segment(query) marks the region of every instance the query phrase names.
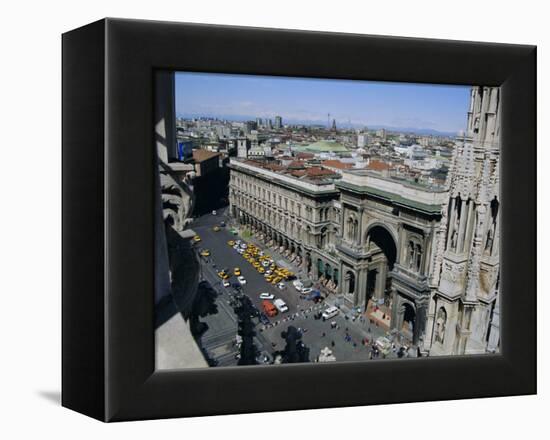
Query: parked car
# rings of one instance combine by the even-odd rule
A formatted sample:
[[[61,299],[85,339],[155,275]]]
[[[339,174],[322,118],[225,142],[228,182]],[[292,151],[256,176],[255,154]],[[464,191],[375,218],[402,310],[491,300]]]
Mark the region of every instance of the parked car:
[[[213,210],[212,213],[212,215],[216,216],[217,215],[217,211],[215,210]]]
[[[312,292],[313,289],[311,288],[307,288],[303,287],[300,291],[302,294],[306,295]]]
[[[288,307],[285,302],[281,299],[280,298],[273,301],[274,306],[276,307],[279,312],[283,313],[288,311]]]
[[[256,308],[258,307],[252,306],[250,309],[250,317],[253,318],[259,317],[260,313],[260,311]]]
[[[384,337],[379,337],[378,339],[377,337],[375,344],[382,354],[387,355],[391,352],[392,346],[391,342],[388,338]]]
[[[325,321],[339,314],[339,310],[338,308],[334,306],[330,306],[321,314],[323,321]]]
[[[220,227],[218,226],[214,226],[213,230],[214,232],[218,232],[220,231]]]
[[[264,311],[264,312],[268,317],[272,317],[277,315],[278,312],[277,309],[271,301],[267,300],[263,300],[262,303],[262,307]]]
[[[268,318],[265,313],[261,312],[259,316],[259,320],[263,325],[267,325],[271,323],[270,322]]]
[[[261,292],[259,296],[260,298],[261,299],[274,299],[274,295],[266,292],[262,293]]]
[[[223,221],[221,222],[220,223],[220,227],[225,227],[226,225],[227,224]]]
[[[231,286],[231,283],[229,281],[225,280],[223,281],[223,285],[226,289],[227,288]]]
[[[268,352],[267,351],[263,351],[258,354],[256,358],[256,362],[259,364],[266,364],[264,365],[272,364],[274,360],[272,355]]]
[[[238,280],[241,285],[245,285],[246,284],[246,280],[242,275],[237,277]]]
[[[284,290],[286,287],[284,283],[281,282],[277,284],[277,286],[280,290]]]
[[[300,292],[304,287],[303,283],[301,281],[297,280],[292,283],[296,290]]]

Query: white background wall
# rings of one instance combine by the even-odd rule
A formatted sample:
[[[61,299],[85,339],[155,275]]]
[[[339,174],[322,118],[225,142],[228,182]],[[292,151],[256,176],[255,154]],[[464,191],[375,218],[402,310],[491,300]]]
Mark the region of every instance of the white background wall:
[[[407,36],[539,44],[539,127],[545,128],[549,119],[548,21],[541,0],[516,2],[465,0],[451,2],[411,0],[378,2],[338,0],[333,2],[286,0],[260,1],[225,0],[202,2],[166,1],[30,1],[19,0],[2,3],[0,91],[1,165],[0,268],[0,334],[2,358],[0,380],[0,438],[40,438],[87,439],[108,438],[159,439],[174,435],[178,438],[350,438],[463,439],[542,438],[536,431],[548,432],[548,412],[542,409],[548,403],[548,375],[539,377],[539,396],[393,405],[325,410],[168,420],[105,425],[59,407],[60,375],[61,168],[60,146],[61,118],[61,33],[106,16]],[[543,252],[539,257],[539,372],[548,371],[548,318],[541,313],[549,308],[548,283],[541,277],[550,258]],[[543,199],[550,189],[548,178],[542,175],[550,159],[550,149],[545,146],[539,150],[539,218],[547,220],[550,213]],[[539,249],[549,249],[548,233],[540,227],[539,232]],[[544,146],[547,137],[538,136]]]

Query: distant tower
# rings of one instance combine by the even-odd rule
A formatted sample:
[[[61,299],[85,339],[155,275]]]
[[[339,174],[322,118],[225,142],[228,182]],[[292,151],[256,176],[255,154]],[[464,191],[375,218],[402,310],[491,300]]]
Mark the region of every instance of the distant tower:
[[[336,132],[337,130],[336,123],[335,119],[333,119],[331,129],[331,131]]]
[[[472,87],[466,135],[457,141],[447,182],[449,198],[442,208],[442,217],[436,240],[434,256],[430,270],[431,275],[430,284],[434,293],[430,303],[422,350],[431,355],[472,354],[498,351],[500,342],[498,297],[499,287],[499,240],[500,236],[499,195],[499,119],[500,103],[499,88],[483,87]]]
[[[248,158],[250,147],[251,149],[251,142],[249,139],[245,138],[241,138],[237,139],[237,156],[240,158]]]
[[[283,127],[282,118],[281,116],[276,116],[275,119],[275,124],[274,128],[277,129],[281,129]]]

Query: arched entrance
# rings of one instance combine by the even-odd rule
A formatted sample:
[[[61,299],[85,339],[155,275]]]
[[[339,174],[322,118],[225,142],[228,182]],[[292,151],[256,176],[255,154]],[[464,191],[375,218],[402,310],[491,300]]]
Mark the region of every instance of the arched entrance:
[[[321,259],[318,259],[317,262],[317,278],[320,278],[324,273],[324,265]]]
[[[305,263],[306,271],[308,274],[311,273],[312,269],[312,261],[310,253],[306,253],[305,259]]]
[[[332,277],[332,268],[330,264],[328,263],[325,265],[324,276],[327,280],[330,280]]]
[[[404,302],[402,308],[403,320],[402,325],[400,330],[403,336],[404,336],[411,341],[416,342],[414,340],[416,320],[416,312],[414,307],[410,303]]]
[[[380,225],[374,225],[367,231],[365,243],[370,256],[370,260],[368,268],[366,285],[362,287],[366,290],[365,299],[365,308],[370,300],[380,305],[389,302],[389,297],[391,289],[391,272],[396,261],[397,251],[397,247],[393,236],[389,230],[385,227]]]
[[[349,271],[345,272],[344,279],[344,293],[348,294],[349,295],[353,295],[355,292],[355,275],[352,271],[348,270]]]

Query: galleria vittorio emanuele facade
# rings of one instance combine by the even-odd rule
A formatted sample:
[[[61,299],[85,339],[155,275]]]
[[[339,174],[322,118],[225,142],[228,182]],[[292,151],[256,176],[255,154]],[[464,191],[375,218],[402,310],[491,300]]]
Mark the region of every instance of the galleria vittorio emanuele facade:
[[[312,166],[298,173],[289,173],[285,166],[233,158],[230,163],[230,213],[237,222],[253,228],[266,243],[276,246],[301,268],[304,275],[323,285],[327,292],[341,299],[345,305],[363,312],[378,313],[380,321],[388,330],[413,343],[424,355],[472,354],[499,351],[499,88],[472,87],[466,133],[457,140],[446,184],[441,186],[411,182],[368,170],[346,169],[331,174],[328,169]]]

